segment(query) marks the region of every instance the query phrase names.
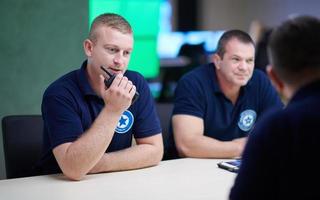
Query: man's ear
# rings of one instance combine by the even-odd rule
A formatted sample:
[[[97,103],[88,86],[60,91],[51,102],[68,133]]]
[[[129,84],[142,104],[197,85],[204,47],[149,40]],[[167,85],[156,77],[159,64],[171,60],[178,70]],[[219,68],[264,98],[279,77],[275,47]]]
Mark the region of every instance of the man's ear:
[[[88,39],[86,39],[85,41],[84,39],[83,45],[84,51],[87,57],[90,57],[92,55],[93,47],[94,45],[92,41]]]
[[[268,65],[266,69],[267,74],[276,90],[277,90],[279,94],[283,94],[284,89],[284,85],[283,81],[279,78],[272,65]]]
[[[212,61],[215,65],[216,69],[220,69],[220,65],[221,59],[219,55],[215,53],[214,55],[213,53],[212,60]]]

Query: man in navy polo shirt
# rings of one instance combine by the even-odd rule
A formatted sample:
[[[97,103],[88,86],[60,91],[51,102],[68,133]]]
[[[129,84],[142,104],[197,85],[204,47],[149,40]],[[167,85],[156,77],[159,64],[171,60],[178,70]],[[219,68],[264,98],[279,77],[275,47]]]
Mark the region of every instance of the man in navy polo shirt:
[[[243,154],[242,164],[230,194],[230,199],[234,200],[241,199],[249,200],[256,199],[320,199],[319,186],[317,183],[320,178],[320,172],[316,163],[319,155],[320,137],[319,131],[320,115],[320,19],[308,16],[301,16],[288,20],[275,29],[271,35],[269,46],[269,53],[271,60],[271,66],[267,68],[268,73],[279,91],[285,97],[289,99],[289,103],[284,110],[276,111],[269,113],[258,122],[249,139]]]
[[[256,121],[264,112],[273,107],[281,108],[283,105],[275,90],[272,86],[268,78],[261,72],[254,69],[254,60],[255,50],[254,43],[248,34],[239,30],[230,30],[223,34],[218,43],[217,51],[213,56],[213,63],[198,67],[184,76],[179,82],[175,92],[175,97],[172,121],[172,126],[175,144],[176,148],[171,149],[166,153],[168,158],[176,157],[176,152],[183,157],[214,158],[232,158],[241,156],[244,147],[248,136]]]
[[[97,17],[92,24],[88,38],[83,43],[84,49],[87,59],[78,70],[73,71],[63,76],[50,85],[44,93],[42,105],[42,113],[44,121],[44,154],[39,166],[43,173],[51,173],[62,172],[69,178],[73,180],[81,180],[86,174],[113,171],[134,169],[156,165],[161,160],[163,153],[163,147],[160,124],[155,111],[154,101],[150,93],[147,83],[141,75],[136,72],[126,70],[133,47],[133,34],[130,24],[122,17],[116,14],[107,13]],[[108,89],[105,85],[103,80],[111,78],[100,67],[105,67],[108,72],[117,75]],[[133,97],[136,91],[140,93],[139,99],[131,105]],[[131,147],[133,135],[137,145]]]

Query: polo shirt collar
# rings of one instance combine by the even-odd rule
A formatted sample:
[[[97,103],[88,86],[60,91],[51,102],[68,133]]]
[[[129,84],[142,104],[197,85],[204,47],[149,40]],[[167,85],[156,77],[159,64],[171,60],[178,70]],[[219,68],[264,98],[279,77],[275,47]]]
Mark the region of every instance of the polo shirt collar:
[[[77,75],[78,79],[78,84],[81,90],[84,95],[97,96],[93,89],[92,88],[89,82],[87,72],[86,70],[87,66],[87,61],[88,60],[84,61],[81,67],[78,71]]]

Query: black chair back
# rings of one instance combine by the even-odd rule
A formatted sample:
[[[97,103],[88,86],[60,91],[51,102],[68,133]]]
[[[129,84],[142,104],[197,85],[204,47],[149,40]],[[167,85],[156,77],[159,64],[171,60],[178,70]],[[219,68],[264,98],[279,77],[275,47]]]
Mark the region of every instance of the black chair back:
[[[10,116],[5,116],[2,120],[3,138],[4,152],[6,172],[6,178],[15,178],[31,176],[37,175],[34,169],[36,162],[40,159],[42,147],[43,129],[43,121],[41,115],[14,115]]]
[[[170,136],[170,126],[171,116],[173,108],[173,103],[161,103],[157,102],[156,105],[157,112],[159,117],[162,129],[162,134],[164,146],[164,155],[163,160],[166,160],[167,156],[166,154],[167,154],[168,149],[172,144],[172,136]]]

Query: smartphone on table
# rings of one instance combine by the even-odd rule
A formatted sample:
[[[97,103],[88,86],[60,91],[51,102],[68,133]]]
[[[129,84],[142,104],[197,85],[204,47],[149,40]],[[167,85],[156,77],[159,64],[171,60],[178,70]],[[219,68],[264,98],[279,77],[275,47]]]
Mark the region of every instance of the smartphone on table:
[[[229,171],[232,172],[237,173],[239,169],[241,164],[241,160],[239,159],[235,159],[237,160],[225,161],[220,162],[216,165],[218,165],[218,167]]]

